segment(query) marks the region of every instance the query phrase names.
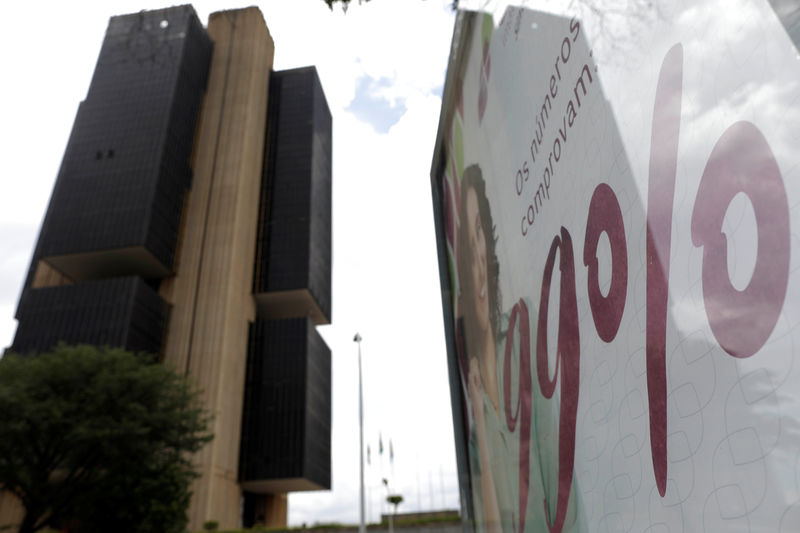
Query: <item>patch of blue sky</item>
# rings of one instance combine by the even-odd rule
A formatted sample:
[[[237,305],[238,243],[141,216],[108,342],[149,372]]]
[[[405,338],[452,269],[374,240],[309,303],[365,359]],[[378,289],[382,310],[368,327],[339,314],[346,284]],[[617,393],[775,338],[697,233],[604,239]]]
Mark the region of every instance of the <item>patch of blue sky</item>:
[[[346,111],[353,113],[357,119],[370,125],[379,134],[386,134],[392,126],[397,123],[407,110],[404,98],[398,98],[393,101],[385,96],[386,89],[391,88],[392,81],[385,77],[376,79],[364,74],[357,80],[355,95]]]

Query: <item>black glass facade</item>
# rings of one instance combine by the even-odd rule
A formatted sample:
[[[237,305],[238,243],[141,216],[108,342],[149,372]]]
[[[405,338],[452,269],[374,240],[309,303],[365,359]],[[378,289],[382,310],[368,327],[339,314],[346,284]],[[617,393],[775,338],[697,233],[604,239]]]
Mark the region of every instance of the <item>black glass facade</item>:
[[[59,341],[116,346],[138,351],[160,352],[166,323],[166,304],[157,294],[158,280],[172,272],[184,195],[191,183],[191,156],[195,129],[209,73],[213,45],[190,5],[111,17],[86,100],[79,107],[17,311],[19,326],[11,349],[22,352],[47,350]],[[35,288],[32,280],[41,260],[76,284]]]
[[[57,287],[30,289],[18,312],[19,326],[11,350],[21,353],[47,350],[60,342],[71,344],[85,343],[100,346],[124,347],[130,351],[156,353],[160,352],[165,325],[169,308],[153,288],[138,277],[130,276]]]
[[[301,290],[308,290],[329,324],[331,317],[331,178],[332,123],[329,109],[315,67],[274,72],[271,76],[264,173],[262,184],[261,210],[263,214],[259,226],[254,289],[256,293]]]
[[[79,108],[39,239],[37,255],[76,281],[100,277],[133,274],[163,277],[171,273],[184,193],[191,182],[190,160],[195,127],[208,77],[212,43],[190,5],[115,17],[111,19],[86,99]],[[137,272],[136,262],[113,260],[108,251],[136,247],[149,254],[150,267]],[[93,254],[74,260],[75,254]],[[90,266],[86,263],[99,262],[103,264]]]
[[[250,328],[240,460],[240,478],[244,485],[250,483],[257,492],[259,486],[270,492],[281,484],[270,485],[269,482],[300,480],[298,487],[312,488],[308,481],[318,489],[330,488],[331,374],[331,353],[309,318],[277,320],[257,320]]]

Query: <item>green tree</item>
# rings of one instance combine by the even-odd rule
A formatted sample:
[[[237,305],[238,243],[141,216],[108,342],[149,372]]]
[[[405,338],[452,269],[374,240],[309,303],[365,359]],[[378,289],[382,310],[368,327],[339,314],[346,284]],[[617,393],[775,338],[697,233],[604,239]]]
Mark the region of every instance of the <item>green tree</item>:
[[[166,365],[156,364],[151,356],[137,355],[118,349],[60,345],[51,352],[35,356],[7,355],[0,360],[0,488],[10,491],[20,499],[25,510],[19,533],[31,533],[48,526],[58,528],[67,525],[71,531],[160,532],[180,532],[185,531],[190,482],[196,476],[190,457],[212,438],[208,430],[209,417],[200,406],[197,393],[184,378],[177,375]]]
[[[387,502],[395,506],[395,512],[398,505],[403,502],[403,496],[398,494],[395,494],[387,496]]]

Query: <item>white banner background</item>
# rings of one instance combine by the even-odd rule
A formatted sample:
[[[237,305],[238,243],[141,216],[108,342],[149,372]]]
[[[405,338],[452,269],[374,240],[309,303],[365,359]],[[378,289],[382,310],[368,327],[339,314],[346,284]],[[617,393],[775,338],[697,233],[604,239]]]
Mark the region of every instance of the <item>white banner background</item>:
[[[481,168],[496,230],[502,312],[507,313],[520,298],[530,305],[532,402],[547,402],[559,418],[563,365],[551,401],[541,397],[536,364],[536,326],[545,263],[553,240],[565,227],[572,239],[580,346],[580,365],[571,512],[578,512],[573,528],[582,531],[800,531],[800,363],[798,241],[800,183],[800,57],[779,20],[766,2],[706,2],[628,12],[619,17],[590,15],[577,19],[510,7],[488,40],[486,26],[476,23],[462,84],[463,107],[449,127],[446,211],[455,230],[448,242],[451,262],[456,263],[459,203],[464,199],[458,185],[464,168],[477,163]],[[710,325],[703,284],[704,249],[692,241],[692,222],[704,169],[722,134],[740,120],[753,123],[774,156],[788,205],[775,204],[774,211],[787,211],[791,231],[775,261],[788,256],[788,281],[782,295],[771,297],[781,312],[765,343],[751,357],[733,357],[722,348]],[[652,122],[661,65],[675,45],[680,45],[680,116],[673,195],[655,198],[660,210],[670,215],[662,227],[671,230],[671,245],[659,255],[669,268],[665,351],[666,483],[664,496],[659,493],[654,472],[647,362],[647,225],[653,131],[666,128]],[[611,186],[623,216],[627,263],[624,308],[614,340],[605,343],[598,334],[588,297],[589,275],[583,261],[590,202],[599,183]],[[759,243],[756,213],[749,197],[739,193],[728,206],[722,227],[727,241],[727,267],[732,286],[743,292],[752,279],[759,251],[766,253],[766,242]],[[559,327],[561,279],[557,261],[550,288],[547,328],[549,370],[554,368]],[[611,251],[607,235],[600,236],[597,253],[601,292],[607,295],[612,278]],[[545,526],[541,502],[527,502],[525,530],[538,532]],[[751,316],[752,329],[759,328],[760,312],[730,307],[727,311]],[[514,377],[511,394],[515,406],[519,376]],[[764,184],[761,175],[751,175],[754,184]],[[458,295],[457,267],[451,270]],[[515,456],[510,468],[520,467]]]

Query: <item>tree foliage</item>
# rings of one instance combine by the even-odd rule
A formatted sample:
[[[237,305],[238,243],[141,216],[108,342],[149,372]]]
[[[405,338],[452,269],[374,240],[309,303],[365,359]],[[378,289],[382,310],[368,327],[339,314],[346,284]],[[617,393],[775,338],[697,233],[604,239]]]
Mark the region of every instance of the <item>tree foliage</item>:
[[[396,509],[399,504],[403,502],[403,496],[399,494],[394,494],[387,496],[387,502],[394,505]]]
[[[352,0],[323,0],[332,11],[335,3],[341,5],[343,11],[346,12],[351,1]],[[455,11],[459,6],[459,0],[452,0],[450,6]],[[368,2],[371,0],[358,0],[359,4],[363,2]]]
[[[151,357],[116,349],[60,345],[51,352],[37,356],[6,355],[0,362],[0,488],[10,491],[20,499],[26,512],[19,533],[30,533],[48,526],[56,528],[68,526],[70,531],[161,532],[183,532],[186,525],[186,510],[190,499],[189,485],[194,476],[190,456],[212,438],[207,429],[209,418],[199,406],[198,395],[184,378],[176,375],[168,366],[154,363]]]
[[[342,9],[346,12],[348,7],[351,0],[324,0],[324,1],[332,11],[333,5],[337,3],[341,5]],[[363,1],[370,1],[368,0],[359,0],[359,5]]]

